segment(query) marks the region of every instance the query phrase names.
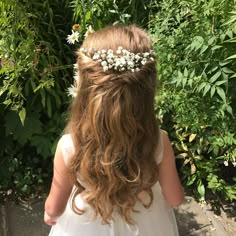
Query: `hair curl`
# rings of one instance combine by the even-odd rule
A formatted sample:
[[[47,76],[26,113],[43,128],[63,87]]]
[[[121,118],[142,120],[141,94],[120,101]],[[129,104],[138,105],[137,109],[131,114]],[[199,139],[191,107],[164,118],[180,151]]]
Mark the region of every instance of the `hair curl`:
[[[134,223],[132,219],[131,214],[136,202],[140,200],[138,194],[144,191],[150,195],[150,201],[147,205],[143,202],[144,207],[149,207],[153,200],[152,186],[157,182],[157,167],[155,159],[155,153],[159,135],[159,130],[154,111],[154,99],[156,84],[156,74],[155,61],[150,61],[140,68],[140,72],[120,72],[108,71],[104,72],[100,64],[78,51],[79,83],[78,94],[71,107],[71,116],[66,131],[71,134],[75,147],[75,156],[68,164],[78,190],[73,195],[72,204],[73,210],[79,214],[85,213],[75,205],[75,197],[86,189],[85,200],[94,209],[96,216],[101,216],[103,222],[109,224],[114,209],[130,224]],[[145,32],[137,26],[131,25],[129,26],[110,26],[89,35],[85,40],[82,46],[84,48],[109,49],[116,50],[119,45],[133,53],[146,52],[151,49],[151,43]]]

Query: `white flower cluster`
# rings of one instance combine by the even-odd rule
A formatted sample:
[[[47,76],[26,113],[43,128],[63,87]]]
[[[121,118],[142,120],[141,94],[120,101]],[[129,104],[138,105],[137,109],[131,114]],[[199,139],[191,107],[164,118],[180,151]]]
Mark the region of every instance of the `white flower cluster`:
[[[109,49],[107,49],[97,50],[93,48],[86,49],[84,48],[80,48],[80,51],[86,55],[86,56],[90,57],[95,61],[100,62],[101,66],[103,67],[103,71],[113,70],[121,72],[125,71],[129,71],[134,72],[140,71],[140,68],[144,65],[149,61],[154,61],[154,55],[155,55],[153,50],[150,50],[146,52],[140,53],[134,53],[122,48],[120,45],[116,51]]]

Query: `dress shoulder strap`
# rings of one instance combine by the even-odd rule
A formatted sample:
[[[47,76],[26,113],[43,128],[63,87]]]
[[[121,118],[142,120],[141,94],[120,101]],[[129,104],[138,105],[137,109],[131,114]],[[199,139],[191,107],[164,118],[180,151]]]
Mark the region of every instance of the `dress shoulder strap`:
[[[163,144],[163,132],[166,132],[162,130],[160,130],[159,134],[159,138],[158,143],[156,149],[156,155],[155,153],[156,163],[159,164],[160,164],[163,158],[163,147],[164,149]]]
[[[62,136],[60,140],[61,144],[61,148],[63,157],[65,164],[66,165],[67,165],[69,160],[73,157],[75,150],[72,138],[70,134],[66,134]]]

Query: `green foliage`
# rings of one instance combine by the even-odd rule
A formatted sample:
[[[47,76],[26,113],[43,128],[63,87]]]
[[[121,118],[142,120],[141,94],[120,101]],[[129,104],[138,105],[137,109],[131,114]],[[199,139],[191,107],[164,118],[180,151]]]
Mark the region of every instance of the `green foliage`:
[[[64,126],[67,114],[66,110],[69,102],[65,90],[73,80],[72,67],[75,58],[73,52],[76,48],[67,44],[66,38],[70,31],[73,23],[78,23],[80,27],[80,41],[90,24],[96,30],[108,24],[125,23],[134,23],[143,27],[149,31],[153,44],[158,56],[158,70],[162,88],[156,98],[157,102],[157,113],[161,117],[163,128],[169,131],[178,160],[181,165],[180,171],[185,186],[192,188],[202,201],[209,190],[231,200],[236,200],[235,166],[236,162],[236,124],[235,120],[236,104],[236,0],[192,0],[188,1],[174,0],[154,0],[148,1],[140,0],[118,1],[114,0],[88,1],[80,0],[12,1],[2,0],[0,4],[0,26],[0,131],[3,138],[0,141],[0,191],[12,189],[22,194],[29,194],[36,189],[33,187],[42,184],[51,175],[48,165],[55,150],[55,146]]]
[[[79,22],[82,31],[89,25],[93,25],[94,29],[98,29],[104,26],[113,24],[122,23],[126,24],[129,23],[134,23],[141,26],[146,27],[148,26],[151,15],[156,12],[158,8],[156,1],[152,0],[151,1],[137,0],[131,0],[127,1],[123,0],[119,1],[115,0],[99,0],[101,1],[91,0],[87,1],[81,0],[74,0],[70,2],[74,12],[74,20]]]
[[[236,199],[236,185],[233,179],[233,171],[229,172],[227,176],[222,175],[226,169],[232,169],[236,162],[235,141],[236,124],[235,120],[236,106],[235,80],[236,26],[236,1],[227,0],[195,1],[197,0],[185,1],[164,0],[159,2],[159,10],[150,26],[150,32],[154,40],[156,49],[159,59],[159,73],[162,89],[157,99],[159,114],[162,118],[164,127],[169,131],[182,166],[182,174],[185,184],[195,189],[201,199],[205,198],[206,188],[219,193],[226,198],[231,200]]]
[[[72,11],[69,7],[69,1],[65,0],[60,0],[35,1],[23,0],[21,1],[1,1],[0,6],[1,15],[0,20],[1,29],[0,34],[0,115],[1,124],[0,125],[1,135],[5,141],[0,141],[0,180],[0,191],[11,188],[23,194],[28,194],[34,190],[35,183],[40,183],[47,178],[50,171],[45,169],[55,150],[55,144],[64,127],[66,117],[65,112],[69,100],[65,90],[73,80],[72,75],[72,70],[74,61],[73,50],[66,44],[66,37],[71,28],[72,16]]]

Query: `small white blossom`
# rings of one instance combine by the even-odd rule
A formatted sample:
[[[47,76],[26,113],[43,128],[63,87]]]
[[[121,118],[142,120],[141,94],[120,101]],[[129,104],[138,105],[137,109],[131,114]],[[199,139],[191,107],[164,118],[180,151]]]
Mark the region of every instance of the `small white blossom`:
[[[79,80],[79,75],[78,71],[75,71],[74,76],[75,77],[73,77],[76,82],[80,81]]]
[[[123,49],[121,50],[124,55],[126,55],[130,53],[125,49]]]
[[[68,94],[73,97],[76,97],[77,95],[77,91],[78,93],[77,89],[78,88],[74,86],[74,85],[70,85],[72,86],[68,88]]]
[[[121,65],[126,65],[126,60],[123,58],[121,58],[120,61]]]
[[[104,72],[108,70],[110,68],[107,66],[103,66],[103,70]]]
[[[143,58],[141,62],[142,65],[145,65],[147,63],[147,59],[145,58]]]
[[[75,31],[72,30],[72,34],[67,36],[67,42],[70,44],[74,44],[76,40],[76,42],[78,42],[79,32]]]
[[[224,165],[227,166],[228,166],[228,161],[224,161]]]
[[[103,67],[106,66],[107,66],[107,62],[106,61],[102,61],[101,64]]]
[[[101,58],[104,59],[106,58],[106,54],[101,54]]]
[[[78,64],[76,63],[77,64],[73,64],[73,66],[74,70],[78,70]]]
[[[120,64],[120,60],[117,60],[115,64],[115,67],[119,67],[121,63]]]
[[[128,61],[128,66],[132,68],[134,67],[134,62],[132,61]]]
[[[93,56],[93,60],[96,60],[100,58],[100,54],[99,53],[95,53]]]
[[[109,64],[113,64],[114,61],[112,59],[108,58],[107,61]]]
[[[235,161],[231,163],[234,165],[232,166],[236,167],[236,161]]]
[[[113,56],[113,50],[111,49],[110,48],[107,52],[107,54],[112,54]]]

